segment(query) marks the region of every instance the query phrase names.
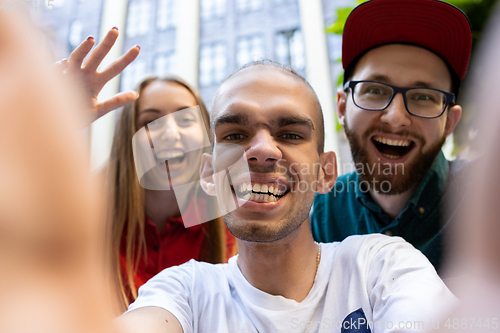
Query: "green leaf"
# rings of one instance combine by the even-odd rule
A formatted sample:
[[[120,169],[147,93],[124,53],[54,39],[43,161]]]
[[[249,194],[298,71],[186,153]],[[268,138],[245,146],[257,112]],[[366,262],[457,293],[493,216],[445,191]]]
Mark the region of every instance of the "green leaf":
[[[483,0],[448,0],[447,2],[458,7],[465,5],[472,4],[478,4],[483,2]]]
[[[355,7],[346,7],[342,8],[338,8],[337,11],[337,20],[330,26],[326,29],[327,34],[328,33],[332,33],[342,35],[345,24],[346,21],[348,16],[353,9]]]
[[[339,76],[337,82],[337,87],[338,87],[342,86],[344,77],[344,72],[342,72]]]

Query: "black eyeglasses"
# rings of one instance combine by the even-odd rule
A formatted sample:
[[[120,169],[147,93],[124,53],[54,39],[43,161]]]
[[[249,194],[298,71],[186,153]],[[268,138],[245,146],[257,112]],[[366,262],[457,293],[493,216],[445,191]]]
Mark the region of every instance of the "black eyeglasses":
[[[415,116],[425,118],[436,118],[441,116],[449,104],[455,102],[455,94],[431,88],[404,88],[393,86],[382,82],[363,80],[365,81],[348,81],[344,86],[344,90],[351,89],[354,104],[360,108],[371,111],[381,111],[388,107],[392,101],[396,93],[401,92],[403,96],[406,109],[409,113]]]

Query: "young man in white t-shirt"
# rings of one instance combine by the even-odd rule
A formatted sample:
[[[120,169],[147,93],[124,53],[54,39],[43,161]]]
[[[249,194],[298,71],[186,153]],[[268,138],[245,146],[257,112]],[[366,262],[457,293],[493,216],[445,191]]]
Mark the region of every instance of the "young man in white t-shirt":
[[[220,204],[236,201],[239,208],[225,215],[224,219],[229,229],[238,239],[239,255],[231,258],[228,264],[215,265],[193,261],[164,270],[140,288],[138,298],[118,321],[124,332],[369,332],[427,329],[431,321],[457,301],[439,278],[429,261],[417,250],[400,238],[377,235],[353,236],[340,243],[316,244],[312,238],[308,215],[316,193],[326,193],[331,190],[336,178],[335,153],[323,151],[324,134],[322,112],[316,95],[306,81],[293,72],[278,65],[264,62],[247,67],[230,76],[219,88],[214,101],[211,119],[213,154],[203,156],[201,171],[201,185],[208,194],[217,195]],[[230,147],[238,147],[243,151],[250,172],[246,174],[233,169],[230,177],[231,191],[224,187],[227,177],[211,177],[220,170],[230,170],[234,157]],[[243,181],[251,178],[252,193]]]

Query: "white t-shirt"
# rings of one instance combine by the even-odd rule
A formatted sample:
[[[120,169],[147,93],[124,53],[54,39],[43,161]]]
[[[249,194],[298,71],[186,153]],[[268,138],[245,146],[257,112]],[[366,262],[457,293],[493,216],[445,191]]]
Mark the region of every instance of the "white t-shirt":
[[[192,260],[182,265],[165,269],[140,288],[137,300],[130,306],[128,311],[147,306],[156,306],[168,310],[179,320],[185,333],[198,332],[217,333],[270,332],[341,332],[340,327],[356,329],[367,320],[372,332],[414,332],[429,328],[430,320],[436,321],[442,312],[451,308],[457,301],[438,276],[433,267],[423,254],[401,238],[374,234],[349,237],[342,242],[321,244],[321,258],[313,286],[306,298],[301,302],[268,294],[252,286],[242,274],[237,264],[237,256],[232,257],[227,264],[209,264]]]

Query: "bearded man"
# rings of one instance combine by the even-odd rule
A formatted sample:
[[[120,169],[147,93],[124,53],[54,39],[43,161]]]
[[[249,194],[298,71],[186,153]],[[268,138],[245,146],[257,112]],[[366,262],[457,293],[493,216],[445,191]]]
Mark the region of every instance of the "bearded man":
[[[439,268],[443,251],[441,244],[443,236],[451,219],[442,215],[442,201],[446,195],[460,190],[457,173],[464,165],[463,161],[451,163],[444,157],[441,148],[460,120],[462,108],[455,103],[461,81],[465,75],[471,51],[471,32],[469,20],[461,10],[445,2],[432,0],[372,0],[355,7],[346,22],[343,38],[344,87],[337,91],[337,106],[339,123],[343,126],[350,145],[356,171],[339,177],[335,186],[328,194],[316,196],[311,216],[312,231],[315,240],[322,242],[340,241],[350,235],[376,233],[401,236],[425,254],[435,267]]]

